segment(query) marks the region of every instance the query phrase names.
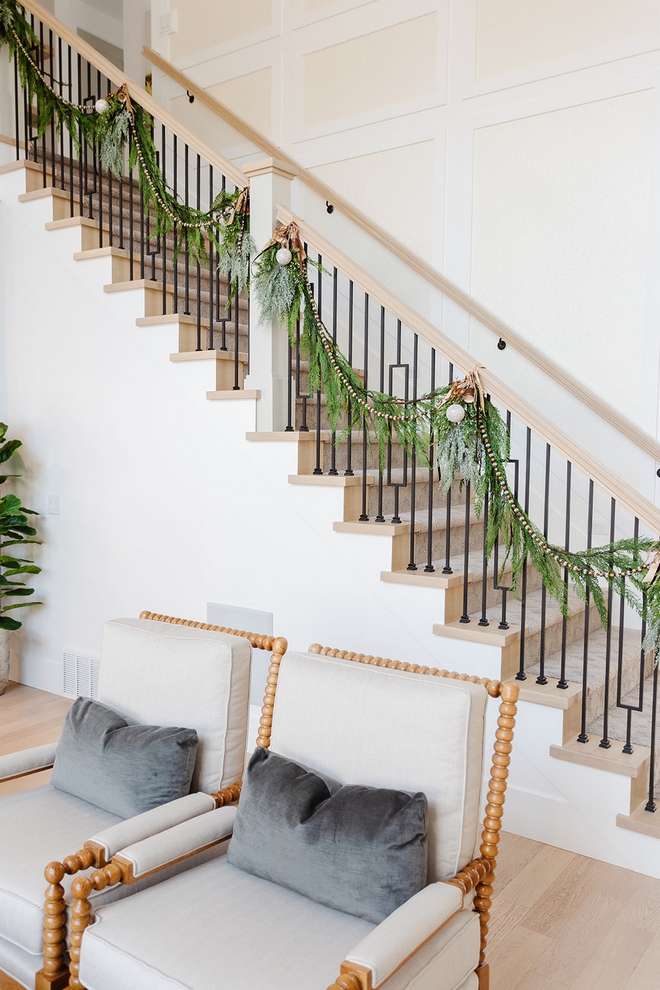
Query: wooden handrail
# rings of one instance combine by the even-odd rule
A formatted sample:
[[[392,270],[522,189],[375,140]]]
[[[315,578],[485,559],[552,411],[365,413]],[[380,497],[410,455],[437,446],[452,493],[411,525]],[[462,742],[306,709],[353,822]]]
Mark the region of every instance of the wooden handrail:
[[[606,467],[568,437],[549,420],[531,406],[513,390],[488,370],[476,362],[475,358],[401,300],[316,231],[311,225],[282,206],[277,207],[278,220],[285,225],[295,220],[304,241],[308,241],[323,257],[326,261],[363,289],[411,330],[417,334],[465,373],[478,370],[483,387],[535,432],[649,527],[660,535],[660,509]]]
[[[243,189],[247,184],[247,179],[240,169],[202,141],[149,94],[94,48],[70,30],[47,10],[34,0],[21,0],[23,7],[36,16],[47,27],[109,79],[120,85],[125,83],[132,98],[159,122],[164,124],[174,134],[235,185]]]
[[[313,174],[204,90],[155,51],[145,46],[141,52],[148,60],[267,154],[286,163],[291,172],[322,198],[330,202],[353,222],[481,323],[512,346],[543,372],[586,405],[628,439],[660,463],[660,444],[652,437],[602,399],[595,393],[453,283],[382,228],[376,224]]]

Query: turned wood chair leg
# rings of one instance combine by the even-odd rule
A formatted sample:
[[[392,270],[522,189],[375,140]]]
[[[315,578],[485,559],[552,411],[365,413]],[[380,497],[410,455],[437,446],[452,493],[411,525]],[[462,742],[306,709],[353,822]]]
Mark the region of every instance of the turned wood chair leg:
[[[42,970],[37,973],[35,980],[35,990],[64,990],[68,985],[68,969],[65,962],[67,929],[66,906],[64,895],[64,888],[61,883],[67,872],[61,863],[52,863],[45,869],[45,877],[48,882],[45,896],[44,917],[44,964]]]

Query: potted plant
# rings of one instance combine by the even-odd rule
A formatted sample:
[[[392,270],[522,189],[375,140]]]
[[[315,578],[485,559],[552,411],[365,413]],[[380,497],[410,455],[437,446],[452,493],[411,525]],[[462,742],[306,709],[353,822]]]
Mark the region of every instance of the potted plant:
[[[12,610],[42,603],[35,601],[10,601],[17,598],[22,599],[30,596],[35,592],[15,577],[19,575],[39,573],[41,569],[30,560],[6,552],[9,547],[41,543],[35,538],[37,530],[29,524],[28,516],[38,514],[23,506],[19,497],[11,493],[0,497],[0,695],[5,692],[9,676],[10,657],[9,642],[10,632],[21,627],[21,622],[6,614]],[[6,440],[7,425],[0,423],[0,464],[4,464],[23,443],[19,440]],[[0,486],[10,478],[18,475],[0,475]]]

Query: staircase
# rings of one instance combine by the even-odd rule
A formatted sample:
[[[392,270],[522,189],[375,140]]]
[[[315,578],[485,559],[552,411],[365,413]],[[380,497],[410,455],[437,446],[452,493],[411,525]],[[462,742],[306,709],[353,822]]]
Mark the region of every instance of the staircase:
[[[515,762],[508,794],[508,829],[660,876],[660,824],[652,807],[660,776],[656,741],[657,675],[641,648],[641,633],[628,610],[613,599],[608,630],[602,629],[596,609],[570,594],[570,618],[566,621],[529,566],[519,601],[509,591],[510,570],[483,558],[483,520],[478,518],[469,491],[455,485],[444,495],[435,468],[413,460],[393,441],[381,467],[371,438],[356,430],[336,444],[321,396],[307,393],[307,367],[297,347],[290,344],[285,366],[289,389],[286,429],[265,432],[256,428],[259,393],[243,387],[251,348],[248,299],[241,297],[226,311],[229,286],[216,276],[212,256],[208,266],[187,266],[183,255],[175,262],[171,234],[153,248],[139,192],[129,179],[111,192],[107,174],[96,168],[97,192],[80,197],[80,188],[92,186],[93,172],[43,147],[37,162],[21,160],[0,170],[0,195],[9,212],[59,258],[69,274],[84,270],[85,291],[156,364],[163,379],[184,398],[201,423],[214,422],[225,456],[239,457],[253,483],[260,479],[275,495],[261,518],[228,518],[220,499],[217,517],[190,515],[197,527],[253,528],[237,537],[245,546],[247,577],[271,566],[270,539],[281,561],[287,542],[278,531],[298,527],[288,550],[303,571],[296,605],[305,615],[288,612],[287,635],[298,649],[319,638],[344,649],[371,645],[380,634],[392,657],[507,679],[517,677],[522,690]],[[372,387],[388,388],[388,374],[402,373],[419,395],[435,383],[461,377],[460,354],[444,351],[440,334],[427,333],[375,283],[309,227],[303,234],[331,272],[316,295],[345,353],[354,351],[356,368]],[[571,479],[562,447],[550,446],[537,417],[493,387],[493,394],[510,426],[512,441],[511,483],[518,486],[536,520],[555,543],[605,542],[609,531],[617,537],[654,524],[628,505],[624,485],[605,487],[576,456]],[[333,581],[340,577],[352,594],[356,610],[377,599],[384,617],[380,629],[365,616],[351,616]],[[323,545],[323,564],[312,578],[314,554]],[[163,603],[161,609],[182,613],[191,610]],[[573,493],[572,513],[567,521],[567,493]],[[304,595],[306,582],[322,592]],[[241,488],[241,477],[234,475],[228,483]]]

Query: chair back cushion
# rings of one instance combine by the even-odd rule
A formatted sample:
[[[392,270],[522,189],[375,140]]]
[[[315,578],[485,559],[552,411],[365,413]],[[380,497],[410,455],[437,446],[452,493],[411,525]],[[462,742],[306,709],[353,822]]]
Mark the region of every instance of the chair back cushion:
[[[245,755],[249,700],[249,677],[251,648],[248,640],[214,631],[145,619],[124,618],[107,622],[104,627],[99,682],[98,700],[121,714],[130,721],[163,726],[183,726],[197,730],[199,742],[191,789],[212,792],[241,779]]]
[[[450,879],[474,857],[479,841],[479,819],[487,693],[482,686],[463,681],[423,675],[313,654],[286,653],[281,662],[273,715],[271,750],[330,776],[342,783],[392,788],[413,792],[422,791],[428,799],[428,882]]]

